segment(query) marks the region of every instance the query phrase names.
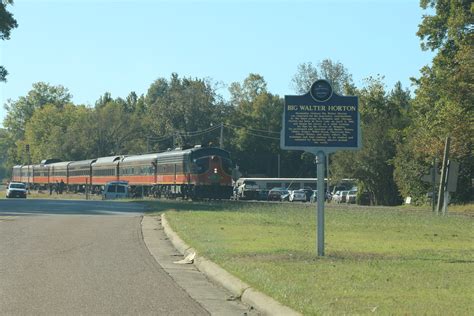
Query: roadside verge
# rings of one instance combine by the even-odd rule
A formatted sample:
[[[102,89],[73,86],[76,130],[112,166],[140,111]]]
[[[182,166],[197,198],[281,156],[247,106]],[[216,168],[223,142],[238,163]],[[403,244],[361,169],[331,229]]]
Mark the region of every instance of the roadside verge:
[[[230,291],[234,297],[239,298],[244,303],[253,307],[260,312],[266,315],[282,315],[286,316],[301,315],[301,314],[288,307],[283,305],[279,302],[268,296],[252,288],[247,284],[232,275],[213,262],[198,254],[196,250],[187,245],[171,228],[166,219],[165,214],[161,214],[161,223],[165,233],[171,242],[178,251],[185,256],[195,253],[194,263],[196,267],[210,279]]]

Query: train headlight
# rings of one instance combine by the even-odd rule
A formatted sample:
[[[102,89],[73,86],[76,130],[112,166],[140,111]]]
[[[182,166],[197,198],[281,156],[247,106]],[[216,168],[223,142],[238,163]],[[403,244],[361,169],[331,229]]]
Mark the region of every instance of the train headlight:
[[[217,173],[217,168],[214,168],[214,173],[217,174],[218,172]]]

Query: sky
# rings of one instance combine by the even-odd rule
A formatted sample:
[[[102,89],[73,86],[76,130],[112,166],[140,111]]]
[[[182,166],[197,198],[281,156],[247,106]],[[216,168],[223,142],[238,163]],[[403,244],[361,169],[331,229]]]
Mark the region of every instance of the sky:
[[[0,42],[0,62],[9,72],[6,83],[0,83],[0,126],[6,114],[3,104],[9,99],[14,101],[28,93],[36,81],[65,86],[73,96],[72,102],[91,106],[107,91],[114,97],[125,97],[133,90],[139,95],[146,93],[150,85],[158,78],[169,78],[174,71],[181,77],[208,78],[217,84],[221,96],[228,97],[227,87],[233,82],[242,82],[252,72],[263,76],[270,92],[281,96],[295,93],[290,83],[300,63],[311,62],[315,65],[327,58],[343,64],[352,75],[355,85],[362,88],[366,77],[382,75],[388,91],[399,80],[405,88],[411,88],[410,77],[420,77],[420,68],[431,63],[433,53],[420,50],[420,39],[415,35],[423,15],[430,13],[420,9],[418,0],[323,0],[303,1],[297,0],[215,1],[89,0],[17,0],[9,8],[20,26],[12,31],[10,40]]]

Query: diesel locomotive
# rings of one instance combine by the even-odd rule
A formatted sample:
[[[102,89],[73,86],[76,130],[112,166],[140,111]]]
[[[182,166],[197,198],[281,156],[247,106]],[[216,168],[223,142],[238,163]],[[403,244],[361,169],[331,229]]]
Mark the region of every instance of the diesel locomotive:
[[[93,192],[99,193],[107,182],[114,181],[126,181],[136,195],[146,195],[189,198],[194,199],[229,199],[233,193],[231,176],[232,172],[232,164],[229,152],[219,148],[195,146],[194,148],[169,150],[165,152],[139,155],[125,156],[119,155],[79,161],[72,161],[60,162],[56,160],[44,160],[38,165],[18,165],[13,167],[11,181],[26,183],[29,188],[35,189],[48,188],[62,182],[68,191],[77,192],[87,187]]]

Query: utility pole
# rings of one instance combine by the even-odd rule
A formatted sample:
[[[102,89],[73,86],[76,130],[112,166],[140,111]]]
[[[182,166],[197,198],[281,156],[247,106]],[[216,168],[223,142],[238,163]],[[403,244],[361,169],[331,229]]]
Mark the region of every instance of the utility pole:
[[[441,176],[439,186],[438,201],[436,211],[436,215],[440,215],[439,214],[443,205],[443,200],[445,187],[447,172],[447,168],[449,152],[450,140],[450,139],[449,135],[446,139],[444,152],[443,159]]]
[[[221,123],[220,128],[220,135],[219,148],[222,149],[223,149],[223,131],[224,125],[225,124]]]
[[[436,202],[436,193],[435,195],[436,187],[436,177],[438,170],[438,162],[437,158],[434,158],[433,163],[433,167],[431,175],[432,177],[431,182],[432,180],[432,202],[431,200],[432,206],[432,210],[433,214],[435,212]]]
[[[25,146],[27,157],[28,168],[27,171],[27,184],[26,184],[28,189],[29,189],[30,177],[30,164],[31,166],[30,157],[30,146],[31,145],[27,144]]]

